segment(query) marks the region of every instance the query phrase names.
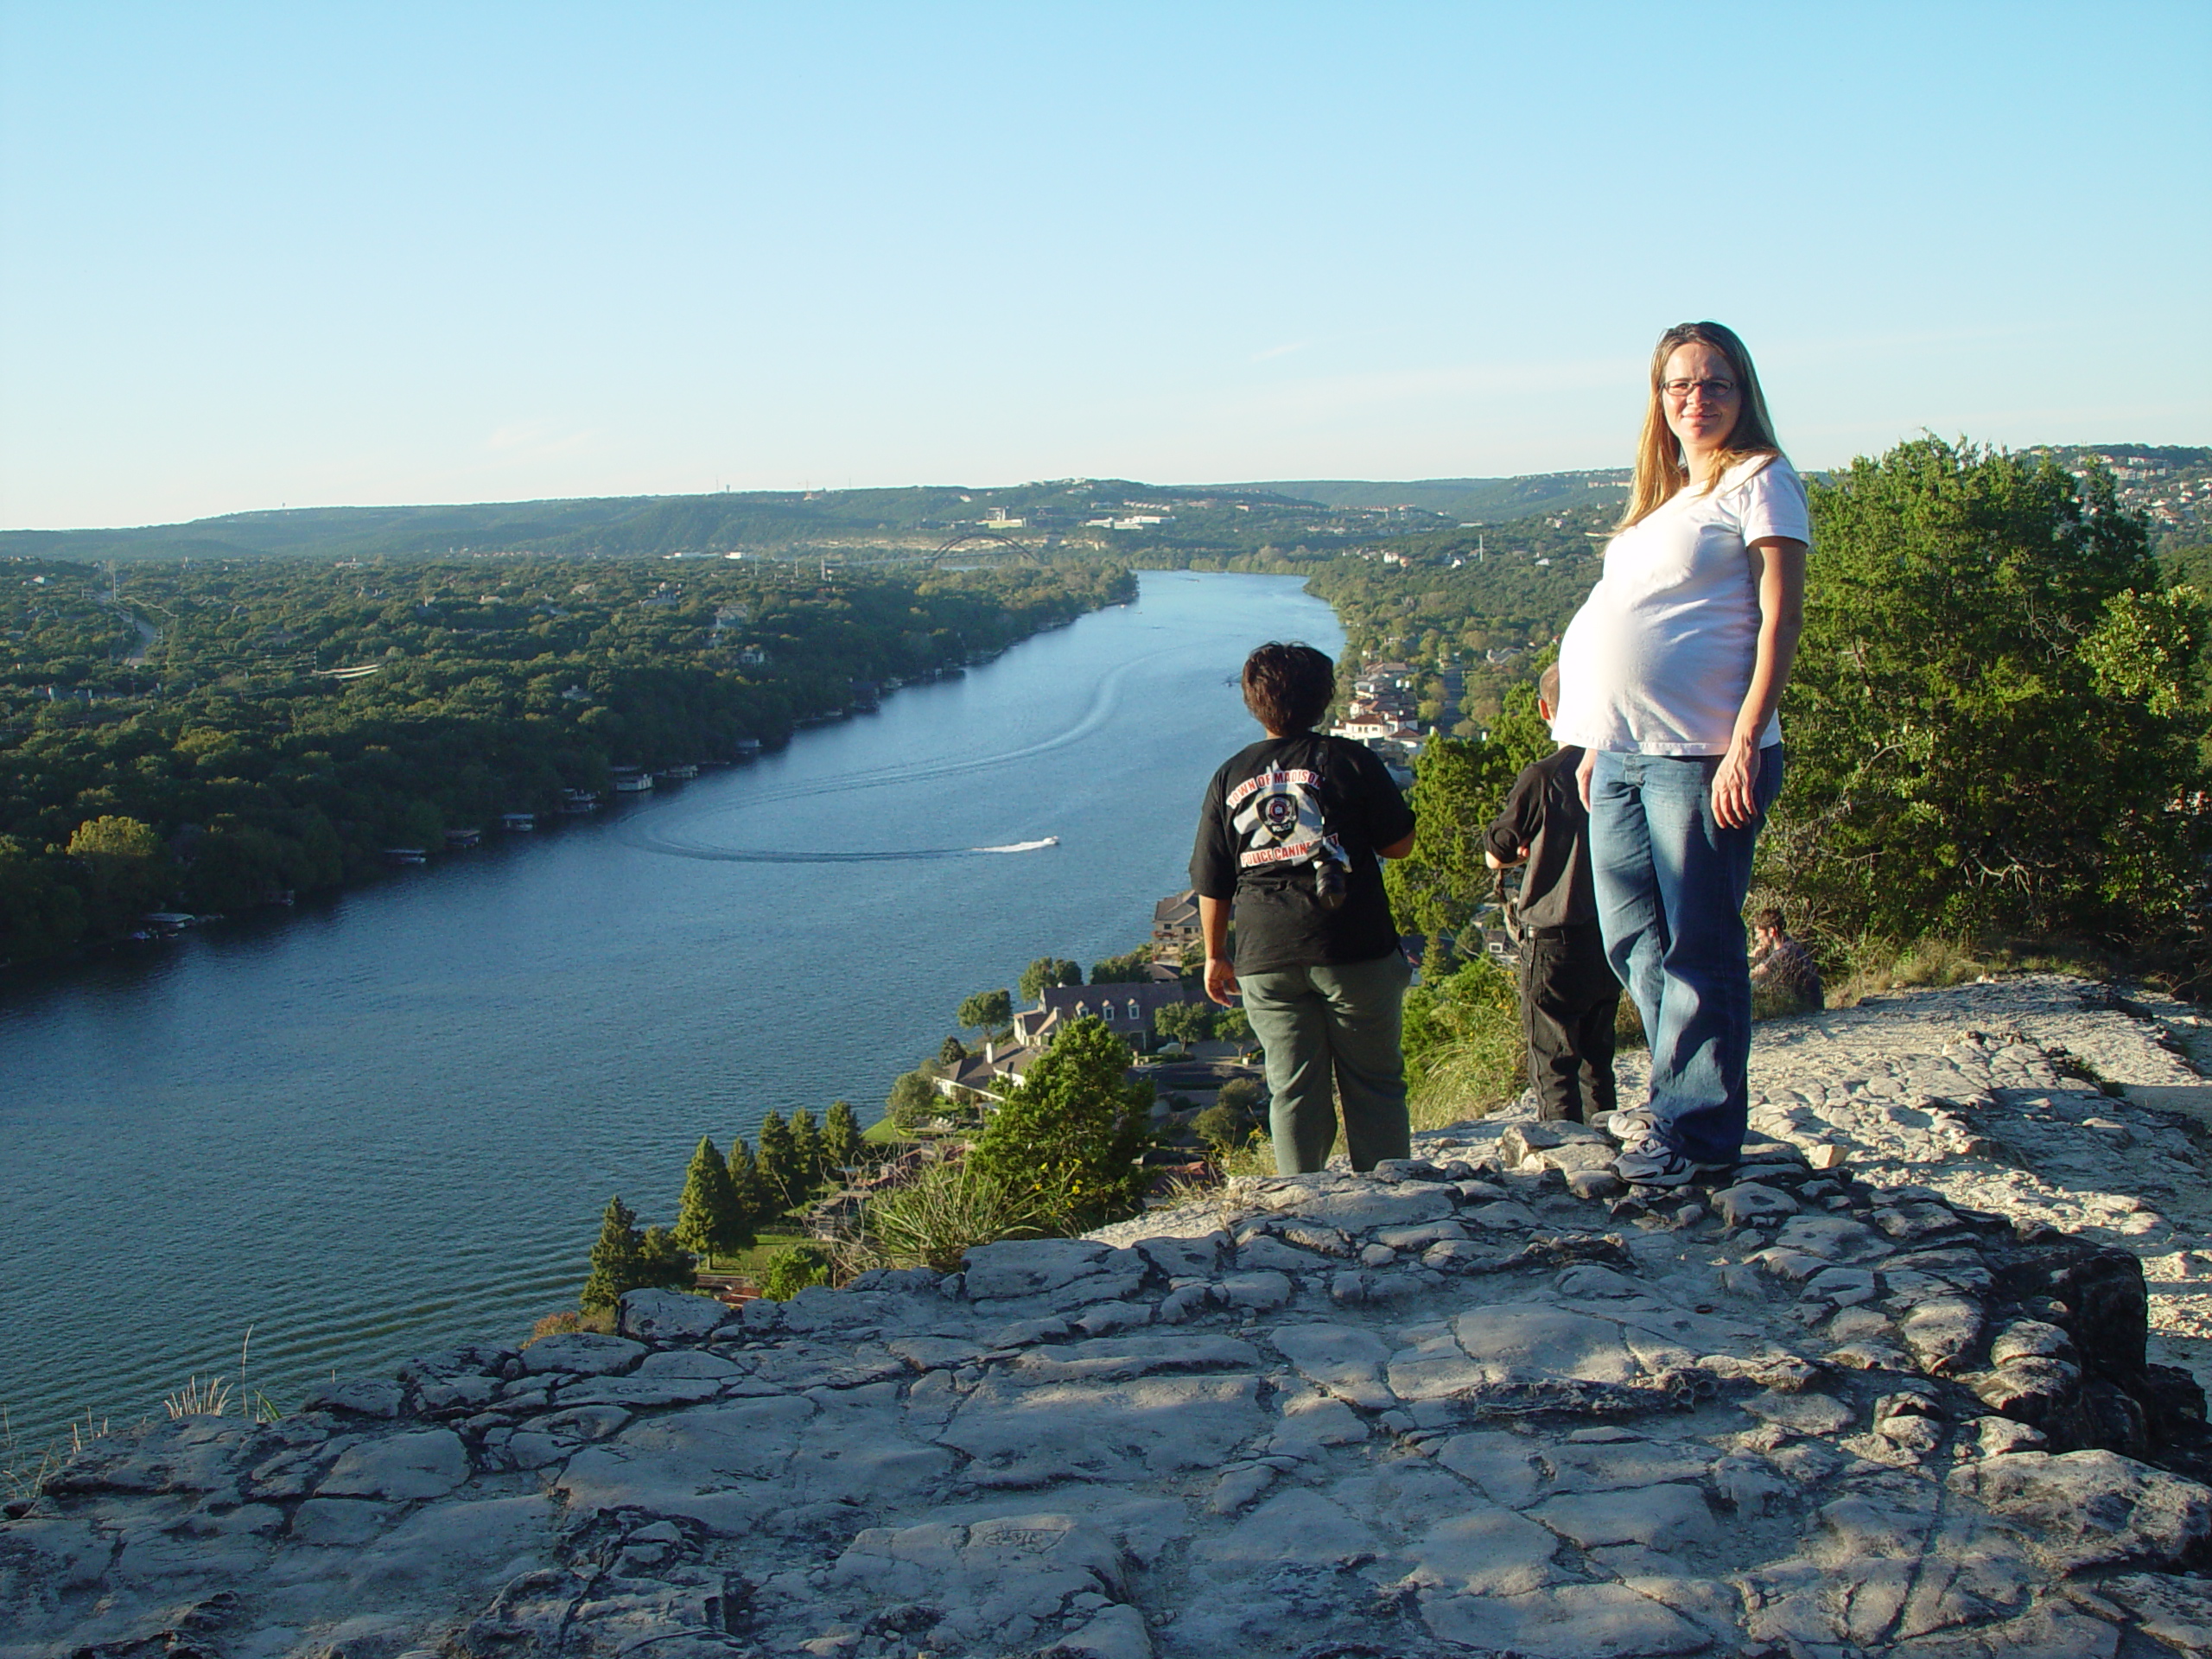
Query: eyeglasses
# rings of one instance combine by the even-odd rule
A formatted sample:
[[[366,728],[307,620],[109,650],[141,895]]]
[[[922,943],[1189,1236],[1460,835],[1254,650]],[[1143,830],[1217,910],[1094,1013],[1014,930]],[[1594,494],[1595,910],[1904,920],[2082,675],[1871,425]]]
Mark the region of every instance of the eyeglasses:
[[[1736,383],[1725,378],[1678,378],[1663,381],[1660,388],[1669,399],[1677,404],[1686,403],[1693,392],[1700,393],[1707,401],[1723,401],[1733,396],[1737,390]]]

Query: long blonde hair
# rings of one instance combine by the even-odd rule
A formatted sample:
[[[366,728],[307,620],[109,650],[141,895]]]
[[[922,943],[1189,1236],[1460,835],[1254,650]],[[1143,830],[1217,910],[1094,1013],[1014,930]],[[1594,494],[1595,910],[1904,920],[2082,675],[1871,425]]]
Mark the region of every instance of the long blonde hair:
[[[1666,364],[1675,350],[1687,344],[1703,344],[1720,353],[1728,362],[1741,394],[1738,418],[1706,487],[1709,491],[1726,470],[1745,460],[1779,455],[1781,452],[1752,361],[1741,340],[1726,327],[1710,321],[1677,325],[1663,333],[1651,359],[1649,397],[1627,503],[1616,530],[1625,530],[1663,505],[1691,481],[1678,442],[1666,422],[1662,386]]]

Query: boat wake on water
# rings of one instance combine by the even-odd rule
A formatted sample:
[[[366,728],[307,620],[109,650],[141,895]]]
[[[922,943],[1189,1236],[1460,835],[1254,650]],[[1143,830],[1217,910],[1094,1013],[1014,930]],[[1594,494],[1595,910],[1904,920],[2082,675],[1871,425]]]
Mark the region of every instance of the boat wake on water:
[[[929,861],[1032,852],[1058,844],[1057,836],[996,846],[844,852],[730,849],[715,844],[713,828],[729,825],[743,812],[798,799],[931,783],[976,775],[1020,765],[1090,739],[1109,728],[1118,709],[1123,683],[1133,671],[1179,648],[1167,646],[1123,658],[1098,679],[1084,709],[1068,727],[1036,741],[997,752],[867,768],[802,781],[747,788],[734,802],[703,811],[659,802],[626,815],[615,831],[624,842],[650,852],[714,861],[785,864]]]
[[[1123,683],[1134,670],[1172,652],[1173,647],[1164,647],[1124,658],[1100,677],[1084,711],[1067,727],[1046,737],[1011,748],[990,753],[871,767],[789,783],[770,783],[746,789],[741,802],[708,816],[718,816],[794,800],[933,782],[975,775],[1028,763],[1096,735],[1109,726],[1118,709]],[[626,831],[624,838],[644,845],[649,842]],[[664,811],[669,804],[656,803],[648,811]],[[684,816],[696,819],[696,810]]]
[[[710,847],[648,833],[629,838],[632,844],[650,852],[704,861],[746,863],[804,864],[953,860],[982,855],[1029,853],[1060,844],[1057,836],[996,846],[857,851],[742,849]]]

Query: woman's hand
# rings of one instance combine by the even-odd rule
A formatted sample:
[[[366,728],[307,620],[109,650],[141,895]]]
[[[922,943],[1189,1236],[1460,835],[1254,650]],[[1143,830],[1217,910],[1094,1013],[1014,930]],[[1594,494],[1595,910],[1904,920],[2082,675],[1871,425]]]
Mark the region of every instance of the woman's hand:
[[[1759,745],[1788,682],[1802,626],[1807,555],[1806,543],[1789,538],[1769,537],[1747,547],[1750,571],[1757,589],[1760,620],[1751,677],[1727,749],[1713,779],[1710,802],[1719,825],[1731,830],[1749,826],[1757,819],[1756,789],[1760,770]]]
[[[1229,961],[1210,956],[1205,964],[1205,988],[1210,999],[1224,1007],[1231,1006],[1232,999],[1239,995],[1236,975]]]
[[[1760,768],[1760,755],[1754,739],[1738,738],[1732,741],[1714,775],[1711,790],[1711,802],[1714,817],[1722,828],[1735,829],[1751,825],[1757,817],[1756,791]]]

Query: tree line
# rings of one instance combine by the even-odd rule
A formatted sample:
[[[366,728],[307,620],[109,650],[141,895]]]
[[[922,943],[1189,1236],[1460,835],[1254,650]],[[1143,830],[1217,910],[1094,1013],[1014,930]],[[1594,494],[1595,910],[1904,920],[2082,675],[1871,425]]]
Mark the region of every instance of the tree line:
[[[587,1313],[612,1307],[627,1290],[647,1287],[690,1289],[698,1264],[752,1248],[761,1232],[774,1228],[810,1201],[827,1182],[863,1161],[866,1149],[855,1113],[848,1101],[833,1101],[818,1125],[811,1112],[802,1107],[787,1121],[772,1109],[762,1119],[756,1147],[741,1135],[733,1137],[726,1156],[703,1135],[687,1167],[673,1227],[638,1227],[639,1217],[617,1194],[607,1203],[579,1304]]]

